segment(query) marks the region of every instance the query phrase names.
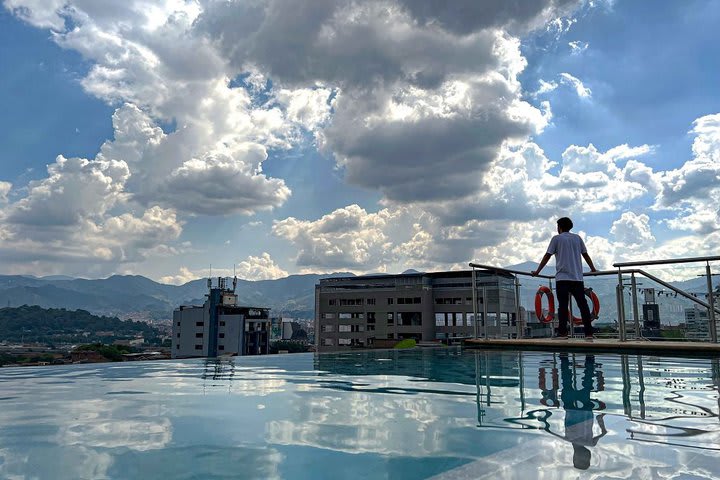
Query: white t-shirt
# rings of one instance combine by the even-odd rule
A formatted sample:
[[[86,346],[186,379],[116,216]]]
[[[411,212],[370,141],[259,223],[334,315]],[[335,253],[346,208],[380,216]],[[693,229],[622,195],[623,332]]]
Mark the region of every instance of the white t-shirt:
[[[582,239],[579,235],[568,232],[564,232],[555,236],[551,240],[547,250],[548,254],[555,255],[556,261],[556,281],[583,281],[583,275],[581,254],[588,252]]]

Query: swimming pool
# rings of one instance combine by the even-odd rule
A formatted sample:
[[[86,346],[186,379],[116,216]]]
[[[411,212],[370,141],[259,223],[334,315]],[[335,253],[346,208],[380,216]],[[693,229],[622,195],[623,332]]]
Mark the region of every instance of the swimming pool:
[[[211,360],[167,361],[0,369],[0,478],[105,478],[171,478],[176,479],[245,478],[333,479],[342,478],[603,478],[716,478],[720,477],[719,366],[718,359],[685,359],[638,356],[472,351],[447,348],[315,355],[303,354]]]

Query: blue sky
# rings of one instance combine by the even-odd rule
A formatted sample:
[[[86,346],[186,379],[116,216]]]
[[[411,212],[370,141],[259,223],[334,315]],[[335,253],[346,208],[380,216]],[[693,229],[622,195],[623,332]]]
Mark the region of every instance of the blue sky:
[[[207,274],[208,267],[250,279],[275,278],[293,273],[341,271],[366,272],[460,268],[472,260],[501,266],[539,259],[554,229],[554,218],[571,215],[598,263],[605,268],[619,260],[696,256],[718,252],[720,219],[720,98],[716,89],[720,60],[714,52],[720,15],[718,2],[565,1],[457,4],[455,9],[430,1],[301,2],[294,13],[275,0],[262,3],[165,0],[153,3],[74,0],[4,0],[0,15],[0,97],[5,113],[0,118],[0,256],[5,274],[97,276],[140,274],[178,284]]]

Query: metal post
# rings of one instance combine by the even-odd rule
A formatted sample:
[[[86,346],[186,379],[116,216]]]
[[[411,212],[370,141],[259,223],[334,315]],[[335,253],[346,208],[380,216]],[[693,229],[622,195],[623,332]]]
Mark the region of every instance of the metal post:
[[[475,268],[473,266],[472,271],[472,289],[473,309],[474,323],[473,321],[474,331],[474,338],[478,339],[478,319],[477,296],[476,273]]]
[[[556,312],[552,319],[551,323],[552,327],[551,337],[555,337],[559,324],[559,320]],[[548,282],[550,291],[552,292],[553,290],[552,279],[549,279]]]
[[[625,415],[631,419],[633,418],[631,400],[630,396],[631,392],[631,383],[630,381],[628,356],[623,354],[621,357],[621,369],[622,381],[623,385],[622,396],[624,411]]]
[[[517,275],[515,275],[515,297],[516,315],[517,339],[523,338],[523,329],[521,320],[520,299],[520,292],[519,294],[520,285],[519,280]]]
[[[486,339],[488,338],[487,329],[487,287],[483,285],[482,289],[483,309],[483,320],[484,338]]]
[[[645,420],[645,409],[644,396],[645,390],[643,368],[642,359],[642,355],[637,355],[637,359],[639,387],[638,397],[639,401],[640,413],[640,418]]]
[[[717,343],[718,341],[716,325],[716,318],[714,304],[714,298],[712,286],[712,277],[709,260],[706,264],[707,285],[708,289],[709,317],[709,323],[711,339],[712,343]]]
[[[639,310],[638,312],[637,286],[635,274],[634,271],[631,275],[631,284],[633,304],[633,317],[635,329],[635,337],[636,339],[640,337]]]
[[[496,333],[498,330],[501,334],[500,338],[503,338],[502,335],[503,330],[501,324],[501,295],[500,288],[501,288],[499,275],[496,274],[497,280],[497,293],[498,299],[497,297],[496,319],[495,318]]]
[[[618,278],[617,297],[619,332],[619,340],[623,342],[626,341],[625,317],[624,306],[624,299],[623,295],[624,291],[623,285],[622,272],[620,268],[618,268]]]

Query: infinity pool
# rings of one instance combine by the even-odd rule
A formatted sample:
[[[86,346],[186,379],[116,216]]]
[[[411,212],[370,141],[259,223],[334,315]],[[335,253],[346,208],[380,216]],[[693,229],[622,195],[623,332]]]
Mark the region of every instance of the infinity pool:
[[[566,354],[433,349],[312,355],[305,354],[234,358],[230,360],[193,360],[0,369],[0,478],[16,479],[219,479],[250,478],[327,479],[350,478],[518,478],[692,478],[720,478],[719,359],[685,359],[638,356]]]

